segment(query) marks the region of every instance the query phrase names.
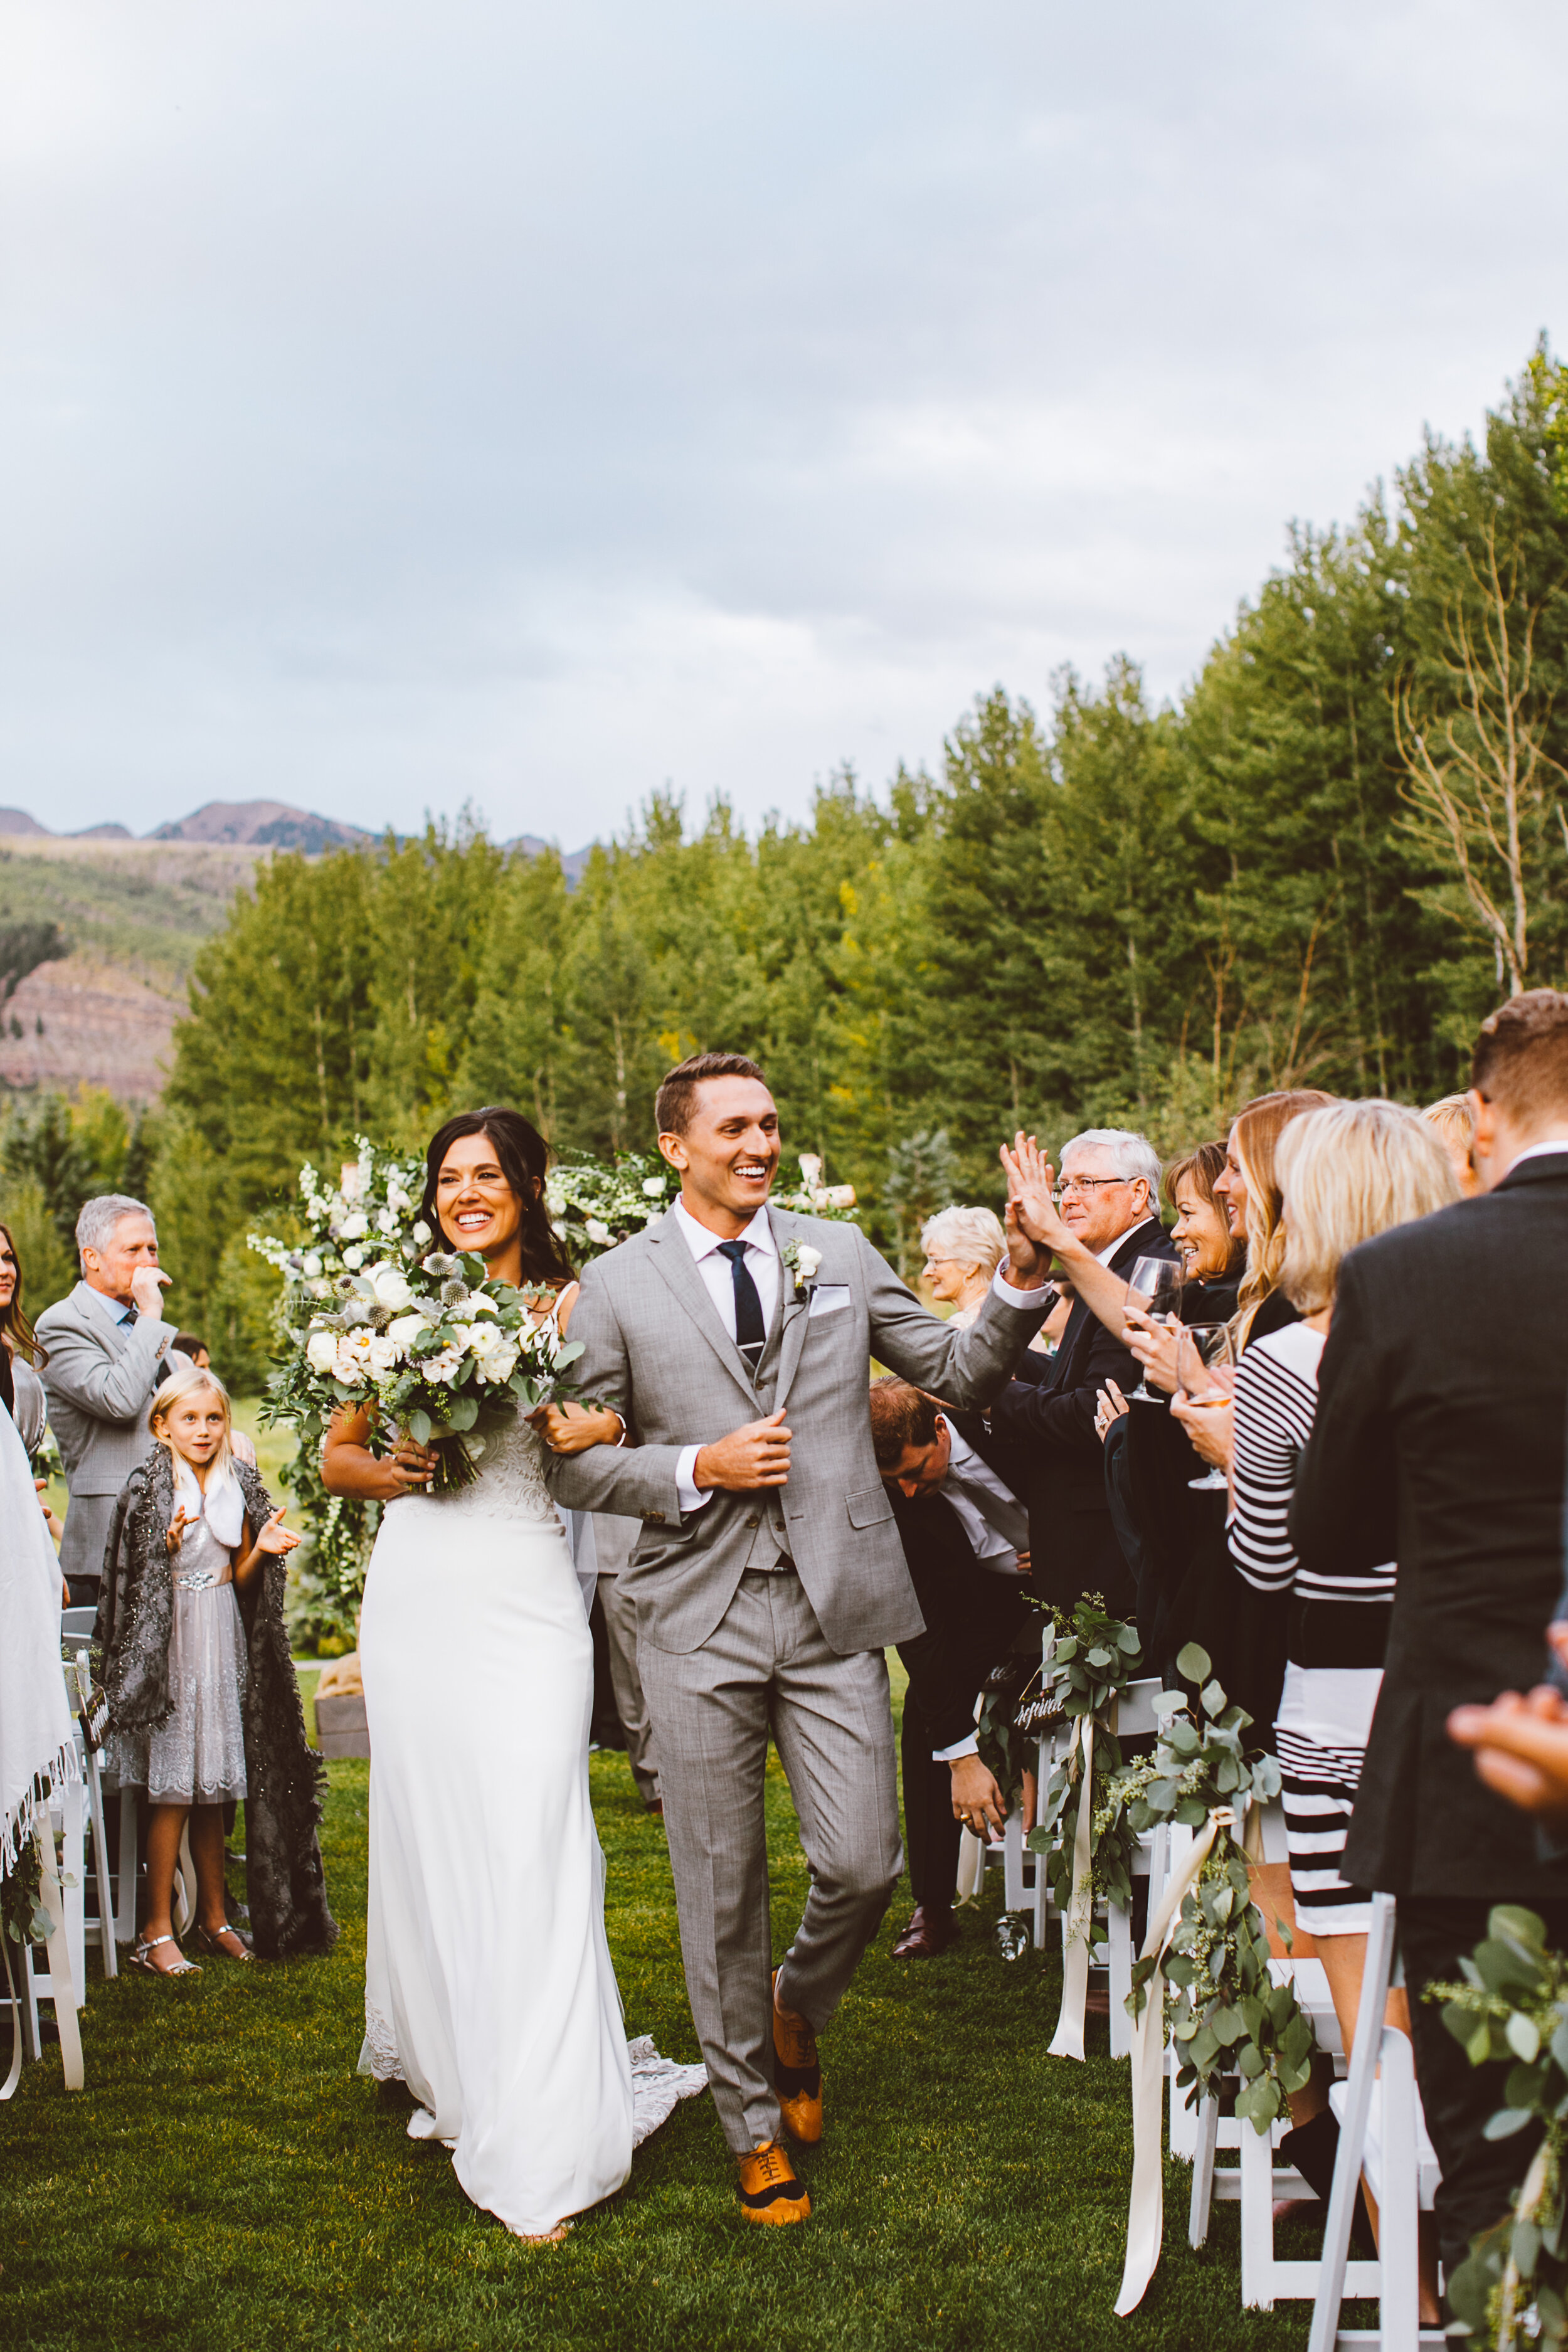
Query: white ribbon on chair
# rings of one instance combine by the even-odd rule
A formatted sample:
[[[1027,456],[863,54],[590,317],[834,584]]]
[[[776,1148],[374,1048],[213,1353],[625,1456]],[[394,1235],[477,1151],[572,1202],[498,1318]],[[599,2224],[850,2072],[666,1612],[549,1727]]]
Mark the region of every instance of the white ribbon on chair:
[[[1089,1968],[1093,1911],[1091,1871],[1091,1843],[1093,1797],[1093,1717],[1086,1715],[1077,1720],[1074,1738],[1082,1749],[1082,1778],[1074,1841],[1071,1892],[1063,1927],[1063,1990],[1056,2032],[1047,2053],[1083,2060]],[[1045,1868],[1045,1857],[1037,1857],[1037,1868]]]
[[[62,2057],[66,2089],[81,2090],[84,2083],[84,2068],[74,1987],[67,1942],[61,1892],[57,1870],[53,1834],[46,1817],[37,1832],[40,1859],[40,1894],[50,1922],[45,1954]]]
[[[986,1864],[986,1844],[966,1827],[962,1831],[956,1874],[955,1903],[961,1906],[973,1900],[980,1893],[984,1885]]]
[[[1143,1942],[1142,1958],[1154,1957],[1157,1964],[1144,1989],[1144,2004],[1132,2027],[1131,2074],[1133,2136],[1133,2170],[1123,2276],[1114,2311],[1123,2317],[1138,2306],[1157,2267],[1163,2242],[1163,2063],[1165,2044],[1163,1959],[1185,1895],[1195,1881],[1221,1828],[1235,1828],[1235,1814],[1229,1807],[1216,1807],[1172,1876]]]

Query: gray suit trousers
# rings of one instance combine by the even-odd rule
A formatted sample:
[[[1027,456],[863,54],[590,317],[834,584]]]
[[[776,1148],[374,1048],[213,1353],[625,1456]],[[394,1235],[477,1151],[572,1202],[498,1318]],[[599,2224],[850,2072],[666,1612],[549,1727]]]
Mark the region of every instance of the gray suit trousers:
[[[101,1580],[105,1553],[118,1501],[118,1495],[91,1493],[68,1496],[60,1555],[60,1571],[75,1587],[90,1584],[94,1591],[83,1600],[95,1599]]]
[[[597,1589],[606,1635],[611,1679],[618,1718],[626,1737],[627,1759],[638,1793],[648,1807],[661,1798],[658,1769],[639,1666],[636,1600],[619,1573],[599,1573]]]
[[[788,1571],[744,1573],[721,1622],[700,1648],[679,1654],[642,1643],[639,1660],[654,1731],[678,1901],[686,1981],[717,2110],[729,2147],[739,2155],[779,2136],[782,2117],[773,2082],[771,2007],[772,1945],[763,1791],[770,1731],[789,1782],[813,1878],[803,1918],[781,1966],[779,2000],[820,2030],[828,2021],[884,1913],[902,1866],[888,1671],[880,1650],[840,1655],[830,1649],[797,1576]]]

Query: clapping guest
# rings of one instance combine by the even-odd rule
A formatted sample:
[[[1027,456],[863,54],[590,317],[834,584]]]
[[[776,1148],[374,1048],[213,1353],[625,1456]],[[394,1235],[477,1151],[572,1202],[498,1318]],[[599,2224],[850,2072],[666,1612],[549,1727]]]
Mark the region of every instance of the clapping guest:
[[[1474,1197],[1481,1188],[1473,1160],[1474,1120],[1467,1094],[1454,1094],[1443,1097],[1426,1108],[1420,1116],[1436,1129],[1451,1160],[1461,1194],[1467,1198]]]
[[[43,1441],[47,1419],[47,1398],[37,1370],[44,1354],[23,1307],[23,1270],[11,1229],[0,1223],[0,1402],[6,1404],[28,1455],[36,1454]]]
[[[993,1211],[981,1206],[952,1205],[931,1217],[922,1226],[920,1238],[925,1255],[923,1276],[931,1296],[941,1305],[951,1305],[952,1322],[967,1326],[976,1318],[1006,1249],[1005,1230]]]
[[[1061,1179],[1053,1201],[1050,1169],[1031,1139],[1020,1134],[1002,1156],[1009,1184],[1008,1217],[1025,1235],[1053,1250],[1071,1245],[1075,1302],[1055,1358],[1041,1360],[1041,1377],[1016,1377],[990,1412],[990,1427],[1021,1465],[1027,1487],[1034,1582],[1041,1599],[1069,1612],[1085,1593],[1100,1592],[1113,1615],[1131,1616],[1137,1601],[1134,1581],[1108,1507],[1097,1420],[1097,1396],[1109,1381],[1131,1386],[1133,1368],[1124,1339],[1096,1314],[1087,1293],[1100,1276],[1125,1295],[1127,1277],[1140,1255],[1175,1257],[1153,1205],[1161,1174],[1159,1160],[1147,1139],[1128,1130],[1086,1130],[1061,1151]]]
[[[1398,1560],[1385,1667],[1342,1866],[1352,1883],[1395,1894],[1423,2105],[1442,2170],[1436,2210],[1445,2263],[1451,2274],[1476,2233],[1500,2220],[1533,2152],[1532,2131],[1492,2142],[1484,2126],[1504,2099],[1505,2066],[1471,2067],[1421,1990],[1457,1978],[1496,1903],[1523,1904],[1542,1916],[1554,1943],[1568,1941],[1568,1864],[1541,1858],[1530,1821],[1481,1782],[1446,1730],[1452,1711],[1539,1684],[1545,1658],[1542,1633],[1562,1591],[1565,1423],[1568,1419],[1568,1328],[1555,1276],[1568,1261],[1568,995],[1540,989],[1512,999],[1484,1023],[1471,1065],[1474,1159],[1484,1193],[1363,1244],[1341,1265],[1311,1437],[1298,1474],[1289,1536],[1305,1572],[1347,1575]]]

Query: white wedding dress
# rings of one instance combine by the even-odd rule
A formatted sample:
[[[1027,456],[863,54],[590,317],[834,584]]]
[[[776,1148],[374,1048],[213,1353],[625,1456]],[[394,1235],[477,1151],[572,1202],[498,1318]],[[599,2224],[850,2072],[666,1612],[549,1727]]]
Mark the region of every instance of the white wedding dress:
[[[646,2039],[628,2046],[604,1925],[604,1863],[589,1803],[588,1751],[593,1678],[592,1640],[566,1538],[542,1476],[540,1441],[521,1419],[486,1446],[477,1484],[445,1499],[413,1494],[385,1507],[367,1577],[359,1643],[371,1742],[365,2042],[361,2071],[405,2081],[419,2104],[409,2134],[448,2142],[465,2193],[517,2233],[542,2234],[620,2189],[629,2175],[633,2147],[707,2081],[702,2069],[662,2062]]]

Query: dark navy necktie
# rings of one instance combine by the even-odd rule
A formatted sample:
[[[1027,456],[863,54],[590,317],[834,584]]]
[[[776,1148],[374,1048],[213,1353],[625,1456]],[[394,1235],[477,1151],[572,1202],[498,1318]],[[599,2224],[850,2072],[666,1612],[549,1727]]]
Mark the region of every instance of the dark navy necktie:
[[[729,1260],[732,1272],[736,1343],[754,1378],[759,1368],[767,1336],[759,1293],[745,1261],[747,1244],[742,1239],[719,1244],[720,1253]]]

